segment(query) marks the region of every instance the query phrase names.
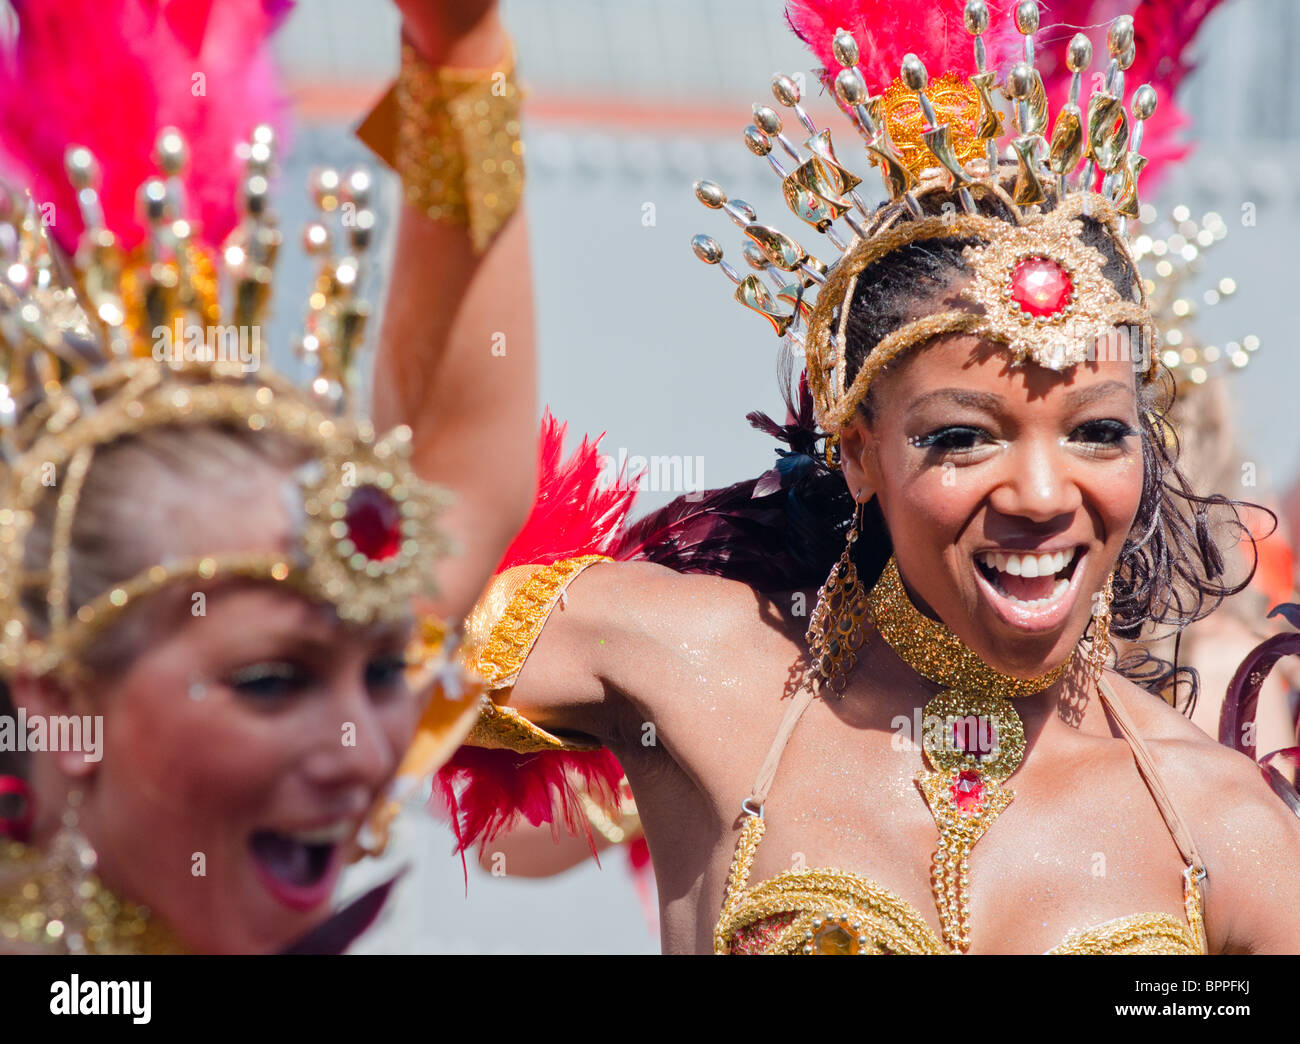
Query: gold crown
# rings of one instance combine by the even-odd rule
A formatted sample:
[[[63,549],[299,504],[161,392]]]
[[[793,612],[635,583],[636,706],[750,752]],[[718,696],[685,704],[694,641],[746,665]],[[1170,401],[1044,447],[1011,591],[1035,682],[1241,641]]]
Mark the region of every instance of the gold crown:
[[[182,578],[203,582],[236,575],[285,584],[335,608],[342,620],[363,623],[408,612],[412,597],[432,590],[432,559],[448,548],[434,521],[449,495],[421,481],[409,467],[409,431],[403,427],[379,439],[368,421],[349,412],[348,393],[368,308],[358,293],[361,259],[374,225],[366,173],[318,172],[312,183],[320,218],[307,228],[306,247],[321,260],[299,349],[317,364],[308,391],[271,372],[260,354],[260,327],[270,296],[272,269],[282,238],[268,203],[273,144],[269,128],[259,126],[243,150],[246,164],[240,190],[242,220],[216,254],[186,219],[180,177],[187,147],[177,131],[164,130],[156,152],[164,177],[146,181],[139,193],[149,232],[141,248],[125,252],[102,219],[97,196],[98,166],[86,149],[68,149],[66,166],[77,189],[85,228],[72,260],[48,236],[36,203],[0,190],[0,606],[0,672],[76,671],[77,657],[91,637],[141,598]],[[292,478],[296,528],[291,550],[206,555],[158,563],[78,606],[69,602],[69,553],[80,494],[96,450],[152,427],[212,424],[276,433],[307,448],[312,458]],[[32,563],[28,539],[40,507],[56,495],[48,560]],[[43,601],[47,622],[35,626],[28,607],[33,595]],[[346,249],[336,255],[329,217],[337,217]]]
[[[760,315],[806,354],[808,379],[821,429],[834,433],[851,418],[875,375],[900,352],[944,333],[967,332],[1006,344],[1015,358],[1059,370],[1093,356],[1099,339],[1138,365],[1146,379],[1154,375],[1156,338],[1140,280],[1127,298],[1103,275],[1104,255],[1081,239],[1086,219],[1103,225],[1121,255],[1131,262],[1126,221],[1138,216],[1137,181],[1146,161],[1139,152],[1145,120],[1155,111],[1156,95],[1150,84],[1139,87],[1124,108],[1124,72],[1134,61],[1133,18],[1123,15],[1110,26],[1105,83],[1080,105],[1081,80],[1093,60],[1091,42],[1080,32],[1066,52],[1071,78],[1068,101],[1057,115],[1050,134],[1046,92],[1033,58],[1039,11],[1033,0],[1021,0],[1013,16],[1025,50],[1000,89],[1012,103],[1014,183],[1003,187],[997,147],[1004,119],[993,98],[997,74],[988,68],[984,39],[990,18],[985,0],[967,0],[963,19],[973,41],[977,74],[964,79],[950,72],[932,80],[916,54],[903,57],[900,77],[872,96],[859,68],[858,44],[849,32],[839,29],[832,50],[842,68],[834,78],[835,97],[864,143],[870,164],[879,168],[887,200],[901,206],[870,211],[857,190],[863,181],[838,160],[829,129],[819,129],[802,105],[797,83],[781,74],[770,81],[775,100],[793,113],[809,134],[800,148],[785,135],[780,115],[768,105],[755,105],[745,144],[779,174],[787,206],[825,237],[840,257],[826,264],[788,235],[757,221],[754,209],[708,180],[695,183],[696,196],[706,207],[725,211],[749,239],[743,255],[754,272],[741,277],[710,236],[696,236],[692,246],[699,259],[719,266],[736,286],[735,299]],[[975,240],[963,251],[974,277],[962,296],[967,307],[924,317],[901,328],[874,347],[854,381],[847,381],[845,323],[858,278],[868,265],[897,249],[927,239]],[[924,206],[936,194],[956,203],[937,214]],[[989,216],[976,205],[992,197],[1003,217]],[[1129,327],[1128,341],[1116,340],[1117,325]]]

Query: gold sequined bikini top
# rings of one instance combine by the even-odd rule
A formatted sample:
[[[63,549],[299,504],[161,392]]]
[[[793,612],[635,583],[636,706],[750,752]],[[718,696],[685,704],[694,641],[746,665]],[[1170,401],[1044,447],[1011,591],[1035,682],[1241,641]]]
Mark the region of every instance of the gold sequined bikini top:
[[[788,711],[744,809],[746,814],[729,876],[725,899],[714,937],[716,954],[950,954],[949,950],[915,907],[877,884],[852,872],[833,869],[792,869],[751,887],[748,879],[765,827],[761,806],[775,776],[777,764],[799,718],[813,698],[809,690],[798,694]],[[1189,834],[1130,719],[1104,679],[1099,687],[1102,700],[1131,747],[1137,766],[1161,813],[1186,864],[1183,877],[1186,924],[1168,913],[1135,914],[1071,933],[1050,954],[1155,954],[1190,955],[1206,953],[1201,886],[1206,872]]]

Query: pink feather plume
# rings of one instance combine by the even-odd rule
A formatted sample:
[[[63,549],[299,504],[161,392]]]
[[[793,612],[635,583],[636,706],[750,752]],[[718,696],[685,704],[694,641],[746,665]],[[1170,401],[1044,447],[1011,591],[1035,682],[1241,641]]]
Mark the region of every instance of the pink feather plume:
[[[1047,0],[1042,9],[1036,61],[1047,91],[1050,111],[1055,114],[1067,100],[1070,74],[1065,62],[1065,48],[1075,32],[1084,32],[1093,43],[1093,61],[1090,73],[1085,75],[1081,97],[1085,105],[1093,73],[1104,73],[1109,59],[1106,44],[1107,29],[1116,16],[1128,14],[1134,17],[1135,61],[1125,73],[1126,99],[1139,86],[1147,82],[1157,89],[1158,102],[1155,114],[1145,125],[1140,152],[1149,160],[1142,177],[1143,194],[1149,194],[1172,165],[1186,158],[1192,145],[1179,139],[1180,133],[1191,123],[1189,115],[1176,104],[1176,91],[1194,67],[1188,49],[1207,18],[1224,0]]]
[[[65,250],[74,247],[83,224],[64,170],[64,155],[69,145],[84,145],[96,155],[102,170],[101,198],[107,224],[127,249],[140,243],[144,230],[137,211],[137,189],[144,180],[159,173],[151,155],[159,131],[168,125],[179,128],[190,145],[190,162],[184,179],[189,217],[199,223],[199,239],[218,246],[236,223],[235,196],[241,165],[235,150],[258,123],[268,122],[283,132],[287,108],[274,68],[267,39],[292,5],[279,0],[17,0],[18,35],[0,47],[0,177],[30,189],[35,200],[55,204],[52,231]]]
[[[837,29],[846,29],[854,36],[860,51],[859,67],[873,93],[882,90],[899,76],[903,57],[910,52],[921,58],[930,74],[936,77],[950,70],[967,76],[976,72],[972,36],[964,29],[963,5],[959,0],[786,0],[787,23],[822,64],[821,77],[829,89],[842,67],[833,55],[832,40]],[[985,38],[990,68],[1002,59],[1008,43],[1019,39],[1009,14],[1013,0],[989,0],[990,22]]]
[[[1104,72],[1107,63],[1106,32],[1113,19],[1123,14],[1134,15],[1136,57],[1125,76],[1127,97],[1139,84],[1150,83],[1157,89],[1159,102],[1154,116],[1146,124],[1141,151],[1149,160],[1142,183],[1149,193],[1167,166],[1184,158],[1191,148],[1178,137],[1191,120],[1175,103],[1175,91],[1193,67],[1187,51],[1208,15],[1224,0],[1041,0],[1039,30],[1036,36],[1036,63],[1048,92],[1049,111],[1056,114],[1067,99],[1070,74],[1065,62],[1065,48],[1075,32],[1083,31],[1092,39],[1094,59],[1081,91],[1084,101],[1093,84],[1091,73]],[[841,26],[853,33],[861,52],[860,67],[872,91],[880,91],[898,76],[902,58],[909,50],[921,57],[932,77],[951,70],[967,76],[975,71],[972,40],[963,23],[963,4],[958,0],[786,0],[786,20],[822,64],[822,80],[829,88],[841,67],[832,54],[832,36]],[[1004,73],[1023,54],[1022,38],[1013,25],[1014,0],[989,0],[990,24],[985,36],[989,67]]]

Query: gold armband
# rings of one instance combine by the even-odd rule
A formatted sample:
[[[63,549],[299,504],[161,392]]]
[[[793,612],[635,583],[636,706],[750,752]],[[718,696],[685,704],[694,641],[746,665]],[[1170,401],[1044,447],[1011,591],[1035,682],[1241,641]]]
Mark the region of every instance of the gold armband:
[[[406,201],[434,219],[468,227],[475,252],[480,254],[521,201],[524,180],[523,149],[520,139],[520,90],[514,79],[514,44],[499,67],[481,70],[438,68],[427,64],[409,44],[403,43],[399,79],[362,124],[357,135],[400,175]]]
[[[546,566],[529,565],[513,567],[495,577],[465,622],[464,662],[467,668],[485,681],[489,692],[505,700],[554,607],[560,603],[569,584],[590,565],[612,560],[604,555],[585,555]],[[467,745],[526,753],[548,750],[597,750],[599,745],[563,740],[534,724],[516,711],[485,697],[481,714],[466,740]]]

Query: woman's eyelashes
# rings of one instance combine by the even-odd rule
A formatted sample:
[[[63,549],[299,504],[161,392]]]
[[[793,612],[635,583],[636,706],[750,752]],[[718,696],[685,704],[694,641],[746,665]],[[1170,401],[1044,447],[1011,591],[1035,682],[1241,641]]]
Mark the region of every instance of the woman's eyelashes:
[[[274,702],[284,699],[301,691],[307,687],[311,679],[310,673],[298,664],[291,661],[270,661],[247,665],[232,672],[225,678],[225,683],[243,696],[255,702]]]
[[[242,667],[225,676],[224,682],[241,695],[254,702],[268,704],[284,701],[317,686],[343,680],[324,667],[316,669],[291,660],[262,661]],[[362,681],[367,692],[387,697],[404,687],[408,661],[403,651],[371,656],[362,667]]]
[[[980,428],[966,425],[952,425],[936,429],[923,435],[915,435],[908,438],[909,444],[920,449],[937,451],[943,453],[958,453],[972,450],[982,442],[989,442],[993,439],[988,432]]]
[[[408,661],[404,653],[390,653],[368,661],[365,672],[366,689],[390,692],[404,684]]]
[[[1128,438],[1138,435],[1138,431],[1126,422],[1115,418],[1106,418],[1086,422],[1077,426],[1071,433],[1071,441],[1098,446],[1120,446]]]
[[[988,430],[972,425],[947,425],[924,434],[909,436],[907,441],[913,447],[942,455],[958,456],[970,453],[999,441]],[[1140,433],[1127,422],[1114,418],[1102,418],[1079,424],[1069,432],[1068,441],[1081,445],[1094,452],[1108,448],[1121,448],[1126,440]]]

